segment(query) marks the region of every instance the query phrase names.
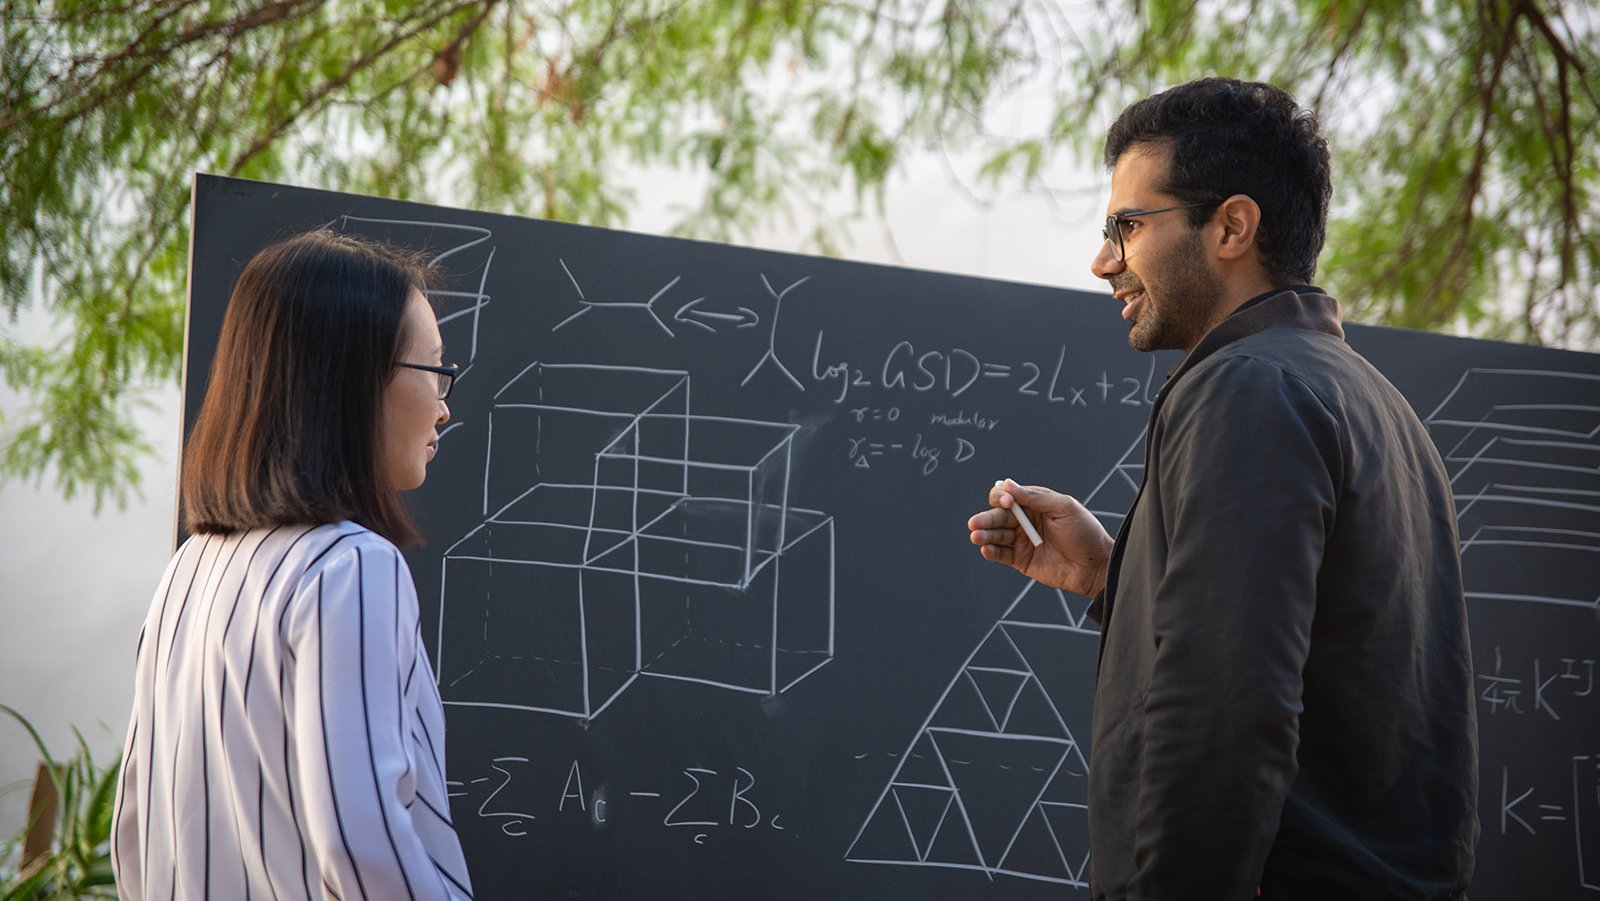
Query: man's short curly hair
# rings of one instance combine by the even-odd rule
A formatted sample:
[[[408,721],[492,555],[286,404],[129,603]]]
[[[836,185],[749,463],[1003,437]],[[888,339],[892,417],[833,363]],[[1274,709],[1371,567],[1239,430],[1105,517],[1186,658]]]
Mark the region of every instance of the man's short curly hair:
[[[1269,84],[1222,78],[1206,78],[1178,86],[1131,104],[1112,125],[1106,140],[1104,163],[1111,169],[1126,151],[1138,145],[1163,145],[1171,149],[1171,166],[1161,190],[1184,203],[1224,199],[1237,193],[1251,196],[1263,213],[1257,239],[1265,269],[1275,284],[1310,283],[1325,236],[1331,188],[1329,151],[1314,112],[1300,107],[1289,93]],[[1212,210],[1203,208],[1188,211],[1192,226],[1202,223]]]

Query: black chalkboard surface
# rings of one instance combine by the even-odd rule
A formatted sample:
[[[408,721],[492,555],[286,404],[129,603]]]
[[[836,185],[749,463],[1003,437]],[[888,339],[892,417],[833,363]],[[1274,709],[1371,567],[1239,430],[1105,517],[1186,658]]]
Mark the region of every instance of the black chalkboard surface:
[[[244,261],[270,240],[322,224],[428,250],[449,284],[435,294],[449,358],[463,367],[439,453],[414,501],[430,544],[409,555],[448,717],[453,811],[481,898],[1030,899],[1086,897],[1085,758],[1097,636],[1082,599],[1037,586],[977,556],[963,525],[997,477],[1046,484],[1082,497],[1113,532],[1138,485],[1148,404],[1176,357],[1131,352],[1115,303],[1102,295],[626,233],[201,175],[195,189],[185,411],[192,423],[230,289]],[[1430,428],[1455,479],[1480,694],[1482,834],[1474,898],[1600,898],[1600,356],[1357,326],[1348,340],[1392,378]]]

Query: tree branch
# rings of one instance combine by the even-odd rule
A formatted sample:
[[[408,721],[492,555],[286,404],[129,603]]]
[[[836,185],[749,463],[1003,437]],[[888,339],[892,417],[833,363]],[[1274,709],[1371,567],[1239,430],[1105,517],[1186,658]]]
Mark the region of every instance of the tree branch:
[[[402,31],[392,35],[388,41],[357,59],[336,76],[323,84],[302,99],[296,108],[274,122],[253,141],[246,151],[236,158],[229,170],[229,176],[237,176],[251,160],[265,150],[305,114],[319,105],[331,93],[345,86],[357,75],[371,66],[399,45],[459,12],[476,4],[479,0],[463,0],[427,19],[409,31]]]
[[[1518,4],[1523,14],[1534,28],[1543,36],[1550,47],[1563,71],[1568,67],[1582,76],[1588,75],[1582,61],[1555,32],[1543,12],[1534,5],[1533,0],[1519,0]],[[1600,100],[1590,79],[1580,77],[1579,83],[1593,104],[1600,110]]]
[[[434,78],[443,86],[448,86],[454,79],[458,70],[463,49],[466,43],[490,15],[501,0],[482,0],[481,8],[478,14],[465,22],[450,42],[435,53]]]
[[[174,7],[151,23],[130,43],[121,50],[100,60],[100,66],[94,73],[70,86],[68,90],[46,103],[0,121],[0,130],[6,130],[32,117],[44,114],[89,92],[91,87],[120,67],[122,63],[138,59],[147,61],[130,76],[119,80],[108,89],[103,90],[74,115],[79,115],[100,107],[110,98],[124,96],[128,89],[182,47],[219,33],[233,39],[251,30],[275,23],[287,17],[297,7],[325,2],[322,0],[283,0],[245,13],[233,19],[199,25],[184,32],[164,46],[142,50],[138,48],[164,22],[186,6],[194,5],[197,0],[186,0],[182,5]]]
[[[1497,40],[1487,82],[1479,81],[1476,98],[1480,106],[1472,162],[1462,182],[1459,194],[1459,227],[1453,231],[1448,251],[1440,266],[1439,275],[1449,282],[1450,292],[1435,292],[1426,307],[1427,313],[1424,321],[1428,324],[1438,324],[1451,309],[1440,309],[1443,302],[1450,298],[1452,308],[1466,292],[1471,273],[1470,255],[1475,214],[1474,206],[1481,194],[1495,104],[1505,64],[1516,41],[1516,29],[1522,3],[1518,0],[1512,7],[1507,21],[1492,33]]]
[[[1372,6],[1372,0],[1363,0],[1353,23],[1343,29],[1342,39],[1329,58],[1325,68],[1325,76],[1314,97],[1310,108],[1319,111],[1325,109],[1325,94],[1336,78],[1336,70],[1361,33],[1366,17]]]

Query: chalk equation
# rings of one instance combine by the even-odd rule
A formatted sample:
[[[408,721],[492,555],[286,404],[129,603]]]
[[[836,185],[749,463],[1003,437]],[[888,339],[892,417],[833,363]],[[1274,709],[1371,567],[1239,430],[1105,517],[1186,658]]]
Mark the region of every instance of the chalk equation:
[[[973,440],[962,436],[940,436],[932,433],[932,429],[967,429],[979,435],[991,432],[999,425],[999,418],[964,410],[926,414],[930,432],[915,431],[909,438],[903,436],[863,435],[847,437],[846,457],[855,469],[870,469],[884,461],[910,462],[925,476],[937,471],[942,460],[965,464],[977,455],[977,446]],[[849,409],[850,421],[879,428],[896,425],[908,418],[899,406],[876,407],[867,406]]]
[[[1481,689],[1479,697],[1491,714],[1540,714],[1556,721],[1563,719],[1555,703],[1589,698],[1594,694],[1596,658],[1561,657],[1551,662],[1536,656],[1528,669],[1516,671],[1529,673],[1530,678],[1514,675],[1505,665],[1500,647],[1496,646],[1492,672],[1477,674]]]
[[[916,466],[924,476],[930,475],[938,469],[943,458],[958,463],[968,462],[976,455],[977,446],[971,441],[960,436],[941,443],[927,439],[918,431],[907,441],[877,441],[864,437],[847,438],[849,444],[847,455],[856,469],[870,469],[882,459],[899,458]],[[945,456],[947,449],[951,454]]]
[[[1535,774],[1542,782],[1533,784],[1526,773],[1513,773],[1511,766],[1501,766],[1498,782],[1498,816],[1484,823],[1484,833],[1530,842],[1552,840],[1576,849],[1577,884],[1583,889],[1600,893],[1600,754],[1571,756],[1570,783],[1566,773],[1545,771]],[[1495,790],[1485,784],[1485,794]]]
[[[580,762],[574,759],[561,775],[554,771],[533,773],[536,762],[527,757],[511,755],[491,758],[485,774],[446,783],[451,798],[468,798],[464,803],[480,818],[498,822],[502,835],[517,838],[529,836],[538,821],[563,824],[580,822],[593,829],[602,829],[619,820],[657,822],[664,828],[678,831],[687,843],[705,846],[719,830],[744,831],[761,829],[790,833],[780,813],[756,791],[757,780],[750,770],[737,765],[720,769],[698,766],[683,766],[669,778],[671,784],[622,790],[603,779],[587,778]]]
[[[861,365],[847,359],[825,359],[825,332],[817,331],[809,373],[813,381],[828,386],[833,404],[844,404],[853,393],[865,390],[896,391],[960,398],[980,384],[999,384],[1020,396],[1072,407],[1088,408],[1093,404],[1115,403],[1132,406],[1148,406],[1154,401],[1156,359],[1152,358],[1143,377],[1115,376],[1103,369],[1097,374],[1074,374],[1067,370],[1069,358],[1067,345],[1058,345],[1053,360],[987,360],[962,347],[924,348],[904,339],[892,345],[880,360]]]
[[[869,470],[887,462],[914,466],[924,477],[935,473],[943,463],[966,463],[978,456],[978,438],[993,434],[1001,423],[1000,417],[975,409],[962,408],[932,412],[909,411],[899,405],[866,405],[847,408],[847,422],[870,427],[874,431],[846,436],[845,457],[854,469]],[[1130,384],[1124,394],[1114,390],[1118,383],[1104,370],[1087,388],[1071,388],[1065,396],[1056,396],[1053,389],[1046,389],[1045,397],[1085,408],[1092,403],[1144,404],[1149,377],[1121,379]],[[881,386],[890,389],[931,390],[932,386],[906,381],[903,371],[887,376]],[[1025,382],[1016,388],[1024,395],[1032,390]],[[965,433],[952,436],[939,433],[952,431]]]
[[[928,414],[927,421],[929,425],[951,428],[970,428],[980,433],[993,431],[999,424],[1000,420],[996,417],[987,416],[980,412],[962,409],[952,412],[944,412]],[[894,423],[901,421],[904,414],[899,406],[881,407],[867,406],[849,409],[849,415],[855,423],[879,422]]]

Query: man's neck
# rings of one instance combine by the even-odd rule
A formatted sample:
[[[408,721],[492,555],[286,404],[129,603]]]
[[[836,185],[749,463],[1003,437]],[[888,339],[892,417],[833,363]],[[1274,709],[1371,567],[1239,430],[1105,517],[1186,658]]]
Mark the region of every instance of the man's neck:
[[[1201,337],[1208,333],[1229,316],[1250,300],[1264,293],[1274,289],[1274,284],[1258,270],[1250,276],[1241,275],[1224,281],[1222,285],[1222,295],[1225,300],[1214,309],[1211,319]],[[1192,351],[1192,345],[1184,350]]]
[[[1252,299],[1285,286],[1274,284],[1259,267],[1251,267],[1251,272],[1238,274],[1234,277],[1224,281],[1223,293],[1226,300],[1219,308],[1219,322]],[[1213,327],[1218,323],[1212,322]]]
[[[1259,269],[1253,276],[1236,278],[1224,282],[1222,287],[1225,300],[1214,310],[1212,318],[1205,330],[1196,340],[1196,344],[1242,306],[1259,296],[1287,287],[1274,285]],[[1193,350],[1194,344],[1182,349],[1187,353]]]

